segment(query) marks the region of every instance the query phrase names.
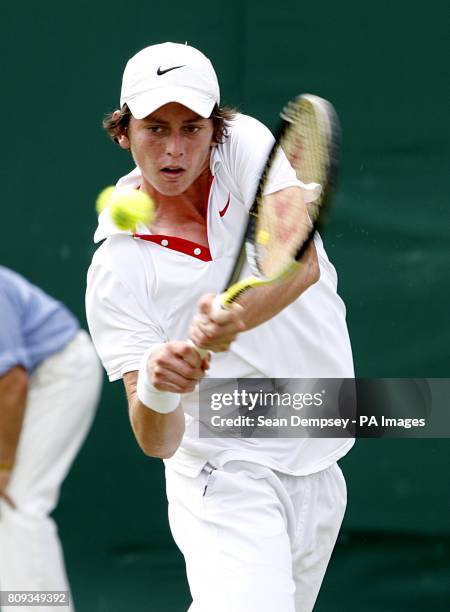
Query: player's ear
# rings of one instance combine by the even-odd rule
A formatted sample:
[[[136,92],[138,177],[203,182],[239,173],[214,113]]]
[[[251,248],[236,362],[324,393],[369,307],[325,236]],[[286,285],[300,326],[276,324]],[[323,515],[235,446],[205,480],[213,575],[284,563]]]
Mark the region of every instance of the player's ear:
[[[121,148],[126,149],[130,149],[130,144],[128,136],[126,132],[122,132],[121,134],[117,136],[117,142]]]
[[[115,122],[115,127],[118,133],[116,133],[114,138],[121,148],[126,149],[130,149],[130,144],[127,132],[127,128],[123,125],[121,125],[122,113],[120,110],[117,110],[112,113],[111,118],[113,125]]]

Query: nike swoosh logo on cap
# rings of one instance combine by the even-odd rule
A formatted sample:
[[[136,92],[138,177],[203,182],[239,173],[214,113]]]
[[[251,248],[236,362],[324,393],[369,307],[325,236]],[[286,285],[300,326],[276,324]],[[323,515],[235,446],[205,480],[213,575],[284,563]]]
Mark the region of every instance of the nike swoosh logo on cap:
[[[223,217],[227,211],[228,208],[230,203],[230,196],[229,194],[228,200],[226,204],[223,209],[219,211],[220,218],[221,217]]]
[[[172,67],[162,70],[160,65],[157,70],[157,75],[162,75],[168,72],[173,70],[178,69],[185,66],[186,65],[179,65],[181,66],[176,66]]]

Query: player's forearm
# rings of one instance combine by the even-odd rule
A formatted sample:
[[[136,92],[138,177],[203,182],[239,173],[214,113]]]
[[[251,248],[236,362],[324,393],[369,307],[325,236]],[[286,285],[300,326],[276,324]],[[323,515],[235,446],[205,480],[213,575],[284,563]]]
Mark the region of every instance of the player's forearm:
[[[136,393],[137,379],[137,372],[131,372],[123,376],[129,403],[129,413],[131,425],[138,444],[146,455],[163,459],[171,457],[176,451],[181,442],[185,428],[185,422],[183,410],[180,405],[175,411],[166,414],[162,414],[141,403]]]
[[[157,458],[166,459],[171,457],[177,450],[181,442],[185,428],[184,414],[180,405],[175,411],[168,414],[161,414],[148,408],[137,399],[130,405],[130,418],[133,430],[140,447],[146,455]]]
[[[7,466],[12,466],[14,462],[21,431],[26,405],[28,386],[28,376],[25,370],[20,367],[14,367],[6,374],[0,377],[0,465]]]
[[[320,276],[320,270],[315,247],[313,242],[308,248],[304,256],[301,261],[302,265],[298,272],[290,277],[286,280],[269,286],[263,286],[244,293],[239,302],[244,308],[243,317],[247,330],[257,326],[272,318],[293,302],[309,288],[319,280]]]

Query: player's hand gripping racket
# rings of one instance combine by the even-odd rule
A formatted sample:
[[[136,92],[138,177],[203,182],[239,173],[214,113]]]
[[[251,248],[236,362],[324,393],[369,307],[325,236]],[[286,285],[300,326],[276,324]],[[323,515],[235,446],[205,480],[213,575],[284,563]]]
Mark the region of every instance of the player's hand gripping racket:
[[[250,209],[248,222],[232,273],[226,285],[227,289],[215,298],[214,307],[227,309],[245,292],[253,288],[274,283],[284,279],[298,270],[301,265],[300,261],[316,232],[323,224],[336,176],[340,136],[340,128],[336,112],[329,102],[317,96],[304,94],[292,100],[285,106],[280,114],[282,121],[273,147],[269,155],[257,188],[255,199]],[[305,207],[301,188],[290,188],[265,196],[265,191],[278,157],[281,148],[296,171],[298,179],[305,183],[318,183],[321,187],[320,195]],[[253,276],[239,280],[246,258],[249,263]],[[206,350],[197,348],[202,356],[206,354]]]

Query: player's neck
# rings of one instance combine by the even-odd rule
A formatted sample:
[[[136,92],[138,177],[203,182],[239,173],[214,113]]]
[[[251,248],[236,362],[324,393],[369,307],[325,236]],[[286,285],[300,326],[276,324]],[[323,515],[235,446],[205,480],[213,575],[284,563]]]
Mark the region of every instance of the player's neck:
[[[151,196],[155,203],[156,214],[151,230],[156,234],[178,235],[198,242],[203,244],[207,243],[206,232],[206,223],[209,191],[211,182],[211,174],[208,167],[197,178],[184,193],[174,196],[168,196],[160,193],[143,180],[142,189]]]

